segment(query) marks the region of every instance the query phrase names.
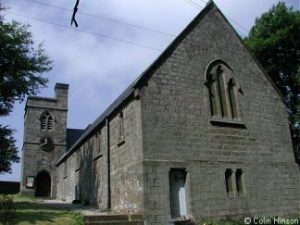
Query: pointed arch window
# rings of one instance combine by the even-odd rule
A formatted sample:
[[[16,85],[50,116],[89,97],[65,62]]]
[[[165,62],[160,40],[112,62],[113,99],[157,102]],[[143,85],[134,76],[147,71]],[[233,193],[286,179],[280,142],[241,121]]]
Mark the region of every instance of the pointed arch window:
[[[219,119],[229,121],[238,121],[241,119],[241,115],[239,106],[238,101],[238,95],[242,92],[239,84],[232,70],[226,63],[221,60],[215,60],[209,64],[206,70],[205,75],[206,85],[208,89],[210,106],[211,115],[213,119]]]
[[[40,119],[41,123],[41,130],[51,130],[53,129],[53,125],[54,121],[53,120],[53,116],[48,112],[44,112],[41,117]]]

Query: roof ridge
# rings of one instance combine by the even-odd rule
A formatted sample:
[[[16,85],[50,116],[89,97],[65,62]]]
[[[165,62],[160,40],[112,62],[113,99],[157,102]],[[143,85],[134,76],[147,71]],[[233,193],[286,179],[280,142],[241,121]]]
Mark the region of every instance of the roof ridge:
[[[71,147],[68,152],[65,153],[58,161],[56,165],[58,166],[64,159],[74,151],[77,146],[81,144],[81,142],[85,140],[90,134],[92,132],[107,118],[125,101],[131,96],[133,95],[135,89],[142,85],[143,85],[144,80],[148,78],[148,76],[152,74],[152,71],[156,69],[161,63],[162,59],[166,58],[169,53],[176,48],[177,44],[182,40],[196,23],[211,9],[216,6],[213,0],[210,0],[206,5],[192,20],[180,33],[165,49],[148,68],[143,71],[119,96],[113,101],[111,105],[110,104],[98,118],[89,126],[88,126],[86,130],[76,142]]]

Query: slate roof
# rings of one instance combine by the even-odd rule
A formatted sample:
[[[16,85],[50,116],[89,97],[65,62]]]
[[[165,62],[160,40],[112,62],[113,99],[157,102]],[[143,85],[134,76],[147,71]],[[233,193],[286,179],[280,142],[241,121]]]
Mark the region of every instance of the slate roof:
[[[66,151],[68,151],[80,137],[84,132],[86,130],[82,129],[69,129],[68,127],[66,135]]]
[[[160,64],[172,51],[176,47],[180,40],[184,38],[186,33],[188,32],[195,22],[199,20],[211,7],[216,6],[212,0],[207,3],[206,7],[202,10],[188,26],[180,33],[162,53],[133,83],[132,82],[129,86],[106,110],[90,125],[82,135],[75,143],[59,160],[56,165],[57,166],[63,162],[74,150],[107,118],[126,100],[134,95],[134,90],[144,82],[147,78]]]
[[[190,22],[187,26],[171,43],[159,56],[134,82],[130,84],[128,88],[102,113],[85,131],[82,135],[74,144],[59,160],[56,165],[58,166],[60,164],[80,145],[94,132],[100,125],[100,124],[104,123],[105,119],[110,117],[112,113],[116,111],[127,99],[134,96],[134,91],[145,83],[151,75],[162,63],[168,56],[172,54],[173,50],[175,50],[180,41],[184,39],[195,26],[206,14],[209,10],[215,7],[220,13],[227,22],[232,28],[235,33],[240,40],[243,45],[244,43],[240,37],[223,14],[212,0],[210,0],[197,16]],[[263,72],[274,88],[283,100],[281,93],[271,79],[267,74],[261,65],[258,61],[250,51],[248,51],[254,60]],[[244,47],[248,50],[246,46]]]

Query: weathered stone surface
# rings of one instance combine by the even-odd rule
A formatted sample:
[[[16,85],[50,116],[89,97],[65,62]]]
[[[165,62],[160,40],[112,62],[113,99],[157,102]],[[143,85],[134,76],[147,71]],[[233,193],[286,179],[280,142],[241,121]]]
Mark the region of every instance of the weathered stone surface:
[[[57,84],[55,88],[56,98],[34,97],[29,97],[26,104],[25,111],[24,138],[22,163],[21,184],[21,192],[26,193],[35,194],[37,184],[35,182],[34,187],[30,188],[26,187],[26,179],[28,176],[36,178],[37,174],[42,171],[47,171],[51,178],[51,191],[50,196],[55,198],[57,193],[57,182],[56,163],[66,149],[66,131],[67,117],[68,103],[67,105],[68,97],[68,85],[64,84]],[[49,130],[41,130],[41,117],[44,112],[49,112],[53,118],[53,129]],[[42,137],[50,137],[53,139],[55,147],[52,151],[46,152],[42,150],[40,141]]]
[[[169,173],[172,168],[181,168],[186,169],[189,183],[188,197],[189,213],[194,215],[198,219],[202,217],[234,216],[243,215],[273,215],[296,214],[299,210],[299,167],[295,164],[288,122],[286,108],[276,91],[240,41],[236,34],[216,9],[212,8],[194,27],[176,47],[172,53],[152,75],[142,93],[141,98],[142,110],[144,178],[144,209],[146,221],[150,224],[167,224],[170,219],[169,182]],[[212,125],[208,89],[205,85],[204,75],[207,65],[216,58],[222,59],[231,67],[240,83],[243,94],[239,94],[239,102],[241,113],[241,121],[245,127],[233,127],[229,125]],[[229,197],[226,191],[225,172],[227,168],[243,170],[245,193],[241,196],[237,195]]]
[[[100,120],[96,120],[73,148],[58,164],[57,197],[68,200],[78,200],[98,206],[101,211],[108,211],[121,214],[142,214],[148,225],[169,224],[177,219],[170,213],[174,211],[174,199],[170,200],[178,179],[185,182],[184,192],[178,192],[180,204],[186,203],[186,214],[192,215],[198,220],[205,217],[233,217],[245,215],[260,216],[277,216],[297,214],[300,209],[299,168],[294,159],[289,127],[287,110],[279,94],[242,43],[237,35],[212,2],[189,26],[135,84],[133,92],[119,104],[113,103],[107,115]],[[212,117],[206,74],[207,66],[216,59],[225,63],[233,74],[240,89],[236,94],[239,117],[234,119]],[[40,153],[37,141],[40,134],[38,118],[45,105],[35,108],[40,104],[30,98],[27,105],[24,151],[24,159],[32,165],[23,168],[24,174],[34,174],[47,165],[49,170],[55,171],[53,162],[58,159],[57,155]],[[62,121],[66,120],[66,111],[62,110],[66,105],[66,101],[62,100],[62,104],[52,113]],[[64,143],[63,129],[51,134],[63,149]],[[55,100],[47,100],[48,106],[54,107]],[[176,177],[176,171],[184,173],[185,177]],[[225,171],[231,171],[232,177],[225,177]],[[38,161],[47,157],[48,164]],[[58,99],[65,99],[60,94]]]

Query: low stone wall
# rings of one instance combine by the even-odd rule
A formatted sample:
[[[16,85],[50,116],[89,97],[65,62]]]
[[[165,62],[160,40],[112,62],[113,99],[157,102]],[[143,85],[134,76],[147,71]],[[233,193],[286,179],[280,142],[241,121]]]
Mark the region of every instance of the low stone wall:
[[[20,190],[20,182],[6,181],[0,181],[0,194],[15,194],[19,192]]]

